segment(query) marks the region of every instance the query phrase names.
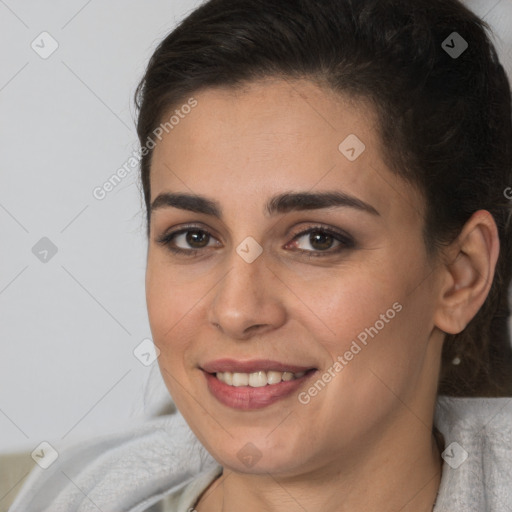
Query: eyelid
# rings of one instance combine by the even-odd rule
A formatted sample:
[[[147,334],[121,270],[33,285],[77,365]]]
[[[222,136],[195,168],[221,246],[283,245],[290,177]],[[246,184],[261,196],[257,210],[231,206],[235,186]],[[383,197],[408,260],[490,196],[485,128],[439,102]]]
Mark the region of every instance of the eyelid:
[[[176,236],[185,232],[190,231],[202,231],[207,233],[211,235],[213,230],[208,226],[205,226],[201,224],[193,224],[186,224],[172,227],[167,229],[160,235],[155,234],[155,241],[158,243],[166,239],[170,236]]]
[[[285,247],[289,245],[299,238],[316,231],[331,235],[338,243],[338,248],[333,250],[330,248],[324,251],[316,250],[295,249],[294,252],[311,256],[333,256],[339,254],[341,251],[353,248],[355,244],[353,237],[344,231],[318,222],[316,223],[312,222],[310,226],[301,229],[294,233],[286,235],[292,239],[286,243]],[[167,246],[168,250],[176,254],[189,255],[190,257],[204,251],[208,246],[201,248],[195,248],[185,249],[177,247],[171,247],[171,241],[178,236],[191,231],[197,231],[205,233],[211,238],[217,239],[211,232],[210,227],[206,228],[200,225],[194,224],[190,224],[176,228],[172,228],[166,231],[161,235],[155,238],[156,243],[160,245]]]
[[[166,246],[171,252],[185,254],[191,254],[199,252],[206,248],[194,249],[184,249],[176,247],[171,247],[171,241],[177,237],[190,231],[199,231],[208,234],[210,238],[216,238],[211,232],[210,228],[206,228],[200,225],[190,224],[175,228],[171,228],[167,230],[161,235],[155,237],[155,242],[160,245]]]
[[[324,225],[321,223],[313,223],[310,227],[303,229],[292,235],[292,240],[285,245],[287,246],[306,235],[317,232],[320,232],[332,236],[337,243],[335,246],[323,251],[319,250],[314,250],[294,249],[301,255],[307,255],[307,257],[331,257],[339,255],[342,252],[354,248],[355,244],[354,239],[347,233],[339,229]]]
[[[342,241],[348,244],[353,243],[353,238],[349,234],[342,230],[325,225],[321,223],[312,223],[311,226],[302,229],[290,235],[293,237],[292,241],[301,236],[317,231],[326,233],[337,237],[342,239]]]

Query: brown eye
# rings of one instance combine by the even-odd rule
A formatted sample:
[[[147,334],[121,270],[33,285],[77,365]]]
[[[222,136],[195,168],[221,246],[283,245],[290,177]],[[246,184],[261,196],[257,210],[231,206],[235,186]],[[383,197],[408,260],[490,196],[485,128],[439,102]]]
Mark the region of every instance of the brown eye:
[[[210,236],[209,234],[203,231],[199,230],[194,231],[190,230],[186,232],[185,242],[195,248],[201,248],[207,246]]]
[[[173,253],[188,256],[196,256],[206,248],[213,245],[219,245],[218,241],[213,244],[209,243],[215,240],[209,232],[194,226],[189,226],[178,230],[166,233],[156,240],[157,243],[164,246]]]
[[[316,249],[321,250],[325,250],[329,249],[332,245],[334,241],[334,237],[330,235],[320,231],[316,231],[314,232],[310,232],[309,237],[309,244]]]
[[[329,228],[323,228],[317,225],[316,227],[303,231],[294,236],[292,243],[294,247],[298,248],[300,252],[313,256],[325,256],[332,255],[353,247],[354,243],[352,239],[343,233],[337,232]],[[328,250],[334,247],[334,250]],[[300,241],[303,238],[304,242]]]

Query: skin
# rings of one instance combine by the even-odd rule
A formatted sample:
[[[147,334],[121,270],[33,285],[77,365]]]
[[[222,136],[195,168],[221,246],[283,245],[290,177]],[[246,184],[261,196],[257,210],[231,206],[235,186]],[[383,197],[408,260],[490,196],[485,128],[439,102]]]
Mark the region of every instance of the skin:
[[[151,172],[151,199],[169,191],[196,194],[217,201],[222,210],[221,219],[172,207],[159,207],[151,213],[146,282],[148,311],[154,341],[160,350],[159,366],[172,397],[197,437],[224,469],[222,476],[203,493],[195,508],[198,512],[235,511],[354,511],[431,511],[440,482],[442,458],[431,433],[444,334],[461,332],[481,307],[490,289],[499,250],[497,228],[490,213],[480,209],[468,221],[457,240],[437,260],[429,261],[421,234],[425,205],[421,194],[391,173],[384,164],[371,105],[354,101],[305,80],[268,79],[244,85],[242,89],[210,88],[194,95],[199,105],[158,143],[154,151]],[[236,410],[219,403],[209,392],[200,365],[224,357],[242,360],[261,358],[318,368],[320,375],[346,352],[357,335],[374,324],[397,302],[403,307],[308,404],[299,403],[296,393],[268,407],[251,411]],[[348,207],[286,212],[269,217],[263,207],[272,196],[286,192],[334,191],[351,194],[377,209],[379,216]],[[190,243],[182,236],[170,243],[184,249],[201,249],[195,258],[174,254],[156,239],[191,222],[212,237]],[[343,230],[355,243],[336,253],[341,244],[333,238],[323,244],[306,234],[294,239],[296,233],[318,226]],[[349,134],[355,134],[367,147],[352,163],[337,148]],[[253,263],[246,263],[235,250],[248,235],[254,238],[264,251]],[[236,455],[250,441],[262,457],[250,469]],[[308,258],[299,249],[325,255]]]

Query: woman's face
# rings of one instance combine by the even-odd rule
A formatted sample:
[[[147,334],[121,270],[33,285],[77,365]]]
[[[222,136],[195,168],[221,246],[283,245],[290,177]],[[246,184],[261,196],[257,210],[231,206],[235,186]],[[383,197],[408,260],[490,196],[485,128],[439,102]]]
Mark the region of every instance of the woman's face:
[[[243,90],[209,89],[193,95],[198,104],[163,137],[154,150],[151,172],[151,223],[146,282],[148,310],[154,342],[160,350],[159,365],[169,391],[186,420],[210,453],[224,466],[240,472],[298,474],[313,468],[348,463],[397,437],[430,437],[429,427],[435,398],[442,334],[434,325],[437,272],[427,259],[421,234],[424,206],[421,196],[390,172],[383,162],[372,109],[301,80],[292,82],[276,79],[252,83]]]

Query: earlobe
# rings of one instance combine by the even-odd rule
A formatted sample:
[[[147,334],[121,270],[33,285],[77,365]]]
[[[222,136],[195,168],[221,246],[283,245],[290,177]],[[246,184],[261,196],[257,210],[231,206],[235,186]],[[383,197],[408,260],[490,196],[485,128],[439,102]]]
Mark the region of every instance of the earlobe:
[[[438,299],[438,305],[434,320],[436,327],[448,334],[457,334],[462,332],[484,303],[491,287],[499,254],[499,237],[496,224],[491,214],[485,210],[479,210],[472,215],[463,228],[459,236],[445,251],[445,261],[442,265],[442,276]]]

